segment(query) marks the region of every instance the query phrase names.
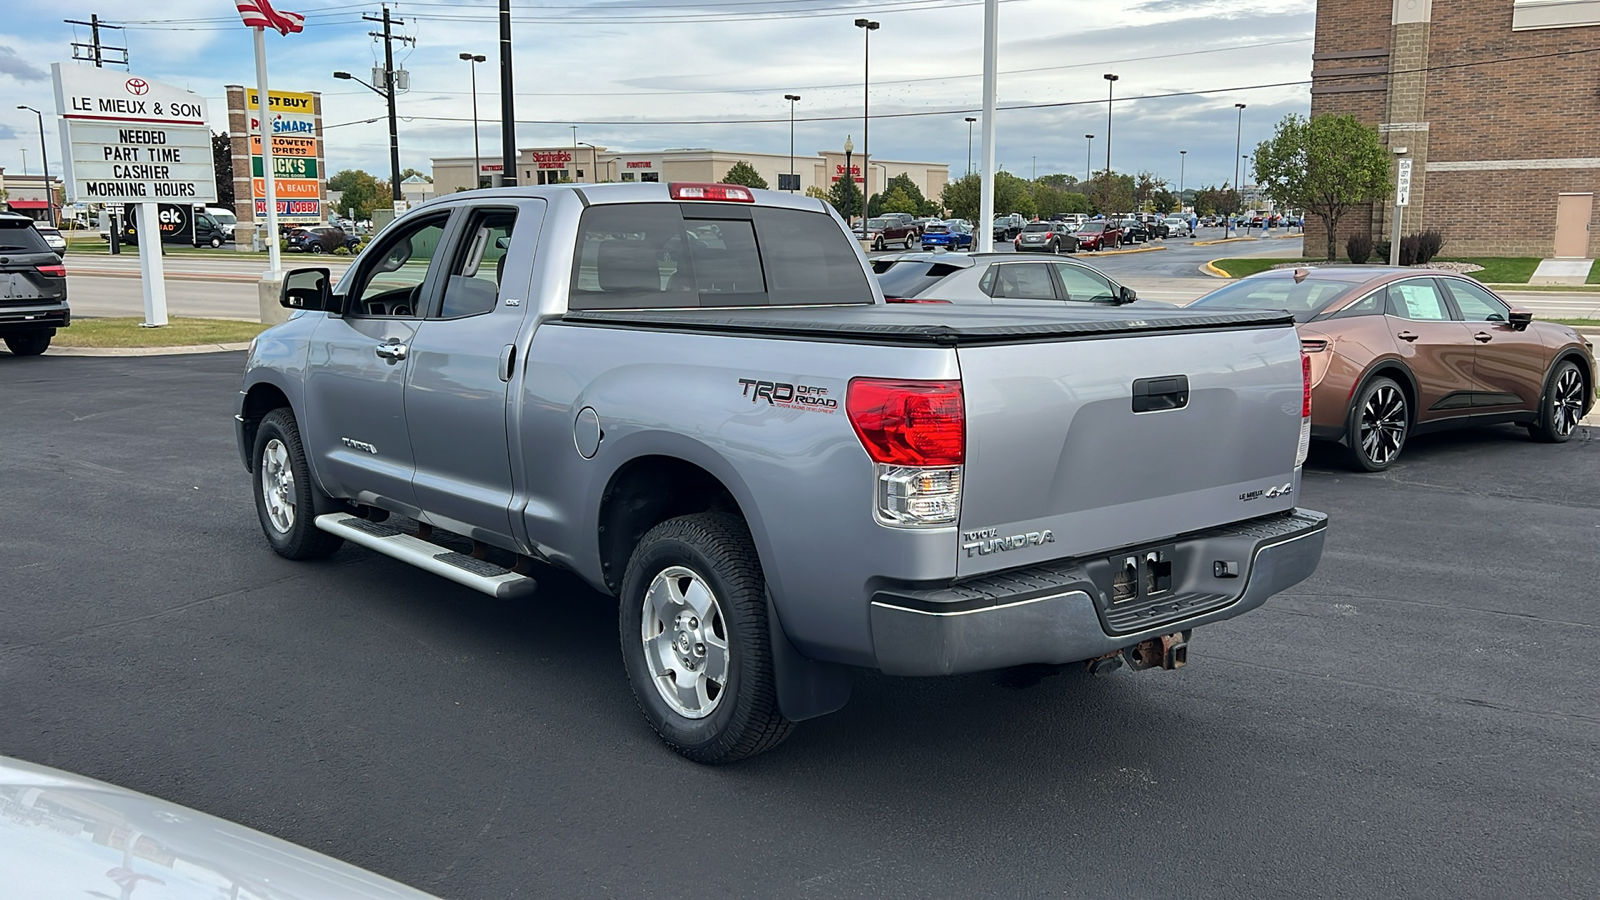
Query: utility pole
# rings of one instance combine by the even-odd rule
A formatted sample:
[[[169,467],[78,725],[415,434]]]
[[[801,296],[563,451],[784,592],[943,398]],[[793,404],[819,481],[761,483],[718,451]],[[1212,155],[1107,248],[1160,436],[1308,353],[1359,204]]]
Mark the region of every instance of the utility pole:
[[[63,21],[67,24],[87,26],[91,31],[91,43],[87,44],[76,42],[70,43],[74,60],[91,62],[98,68],[102,68],[105,61],[105,53],[109,51],[120,52],[122,56],[121,60],[109,60],[115,64],[128,65],[129,60],[127,48],[102,45],[100,33],[101,29],[114,30],[124,30],[121,26],[106,25],[100,21],[97,14],[91,14],[89,22],[68,19]],[[109,220],[108,232],[110,252],[113,255],[121,255],[121,237],[122,223],[118,211],[108,208]]]
[[[510,0],[499,0],[500,52],[502,151],[502,186],[515,186],[519,183],[516,173],[516,142],[514,116],[514,92],[512,72],[511,21]]]
[[[97,68],[101,68],[106,61],[104,57],[106,51],[120,52],[123,58],[108,60],[114,64],[128,65],[128,48],[102,45],[100,33],[101,29],[114,30],[123,30],[121,26],[115,26],[102,23],[96,14],[92,14],[89,21],[73,20],[63,20],[65,24],[81,25],[91,29],[91,43],[87,44],[76,42],[71,43],[74,61],[92,62]]]
[[[362,20],[383,23],[383,33],[369,32],[369,37],[382,38],[385,47],[384,92],[386,96],[390,147],[392,201],[402,200],[398,148],[395,73],[392,46],[394,40],[415,44],[415,37],[392,35],[392,21],[389,8],[385,3],[381,18],[363,14]]]

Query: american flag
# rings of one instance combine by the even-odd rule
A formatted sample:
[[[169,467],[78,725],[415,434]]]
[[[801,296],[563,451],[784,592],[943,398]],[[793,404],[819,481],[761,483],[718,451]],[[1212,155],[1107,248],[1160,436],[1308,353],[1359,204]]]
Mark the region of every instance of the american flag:
[[[304,16],[297,13],[275,10],[272,6],[270,0],[236,0],[236,6],[246,27],[271,28],[284,35],[303,31]]]

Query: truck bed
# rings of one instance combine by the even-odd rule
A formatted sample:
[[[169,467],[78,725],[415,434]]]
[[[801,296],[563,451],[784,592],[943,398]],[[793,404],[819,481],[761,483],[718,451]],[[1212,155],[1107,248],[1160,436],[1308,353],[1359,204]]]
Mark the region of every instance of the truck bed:
[[[1113,336],[1292,326],[1294,318],[1285,312],[1260,310],[1102,309],[1053,308],[1036,312],[975,307],[910,305],[862,306],[576,311],[565,314],[560,321],[576,325],[785,338],[891,344],[919,344],[951,347],[1098,338]]]

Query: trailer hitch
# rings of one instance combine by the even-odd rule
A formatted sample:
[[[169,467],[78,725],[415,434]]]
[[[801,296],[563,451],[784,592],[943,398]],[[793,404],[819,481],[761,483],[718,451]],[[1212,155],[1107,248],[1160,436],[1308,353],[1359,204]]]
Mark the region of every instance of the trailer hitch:
[[[1147,640],[1122,651],[1122,655],[1130,669],[1136,671],[1158,667],[1167,670],[1179,669],[1186,665],[1188,644],[1192,631],[1184,631],[1165,635]]]

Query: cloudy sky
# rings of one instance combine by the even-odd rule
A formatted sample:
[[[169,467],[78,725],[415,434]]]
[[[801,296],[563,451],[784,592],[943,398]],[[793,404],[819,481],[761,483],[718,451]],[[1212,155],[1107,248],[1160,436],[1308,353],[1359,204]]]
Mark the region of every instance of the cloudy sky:
[[[847,134],[861,147],[862,35],[853,18],[867,15],[882,24],[872,35],[871,152],[877,158],[948,163],[956,176],[967,169],[968,116],[981,106],[983,8],[973,0],[513,0],[518,146],[571,146],[575,123],[578,140],[629,153],[687,146],[785,154],[789,140],[787,92],[800,94],[796,144],[800,153],[841,146]],[[1315,0],[1001,0],[997,156],[1002,168],[1025,177],[1059,171],[1083,177],[1089,132],[1097,170],[1105,161],[1106,72],[1117,73],[1112,166],[1120,171],[1149,170],[1177,183],[1181,150],[1187,150],[1186,186],[1233,179],[1236,103],[1244,101],[1243,140],[1246,153],[1286,113],[1307,111]],[[142,3],[16,2],[0,21],[0,97],[16,99],[0,107],[0,163],[8,172],[39,171],[37,123],[17,102],[53,111],[49,64],[70,59],[70,42],[88,40],[87,30],[61,21],[97,13],[127,27],[102,39],[129,46],[134,74],[187,87],[210,99],[214,128],[224,129],[223,85],[255,83],[251,37],[228,0],[164,0]],[[467,50],[490,57],[478,70],[484,155],[498,149],[498,34],[494,0],[390,3],[415,47],[397,45],[397,59],[411,74],[411,90],[399,98],[401,165],[429,171],[431,157],[472,154],[472,132]],[[284,0],[276,5],[308,15],[305,32],[287,37],[267,34],[272,88],[323,93],[329,170],[354,167],[387,174],[387,136],[382,99],[330,73],[343,68],[365,78],[383,50],[360,17],[380,6],[332,0]]]

